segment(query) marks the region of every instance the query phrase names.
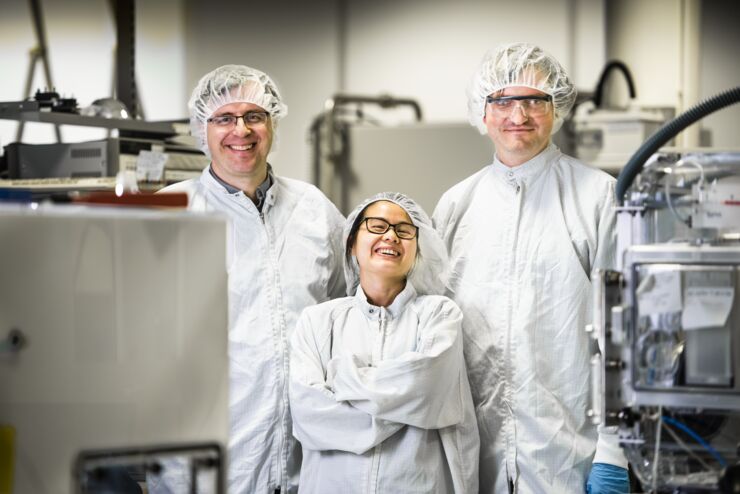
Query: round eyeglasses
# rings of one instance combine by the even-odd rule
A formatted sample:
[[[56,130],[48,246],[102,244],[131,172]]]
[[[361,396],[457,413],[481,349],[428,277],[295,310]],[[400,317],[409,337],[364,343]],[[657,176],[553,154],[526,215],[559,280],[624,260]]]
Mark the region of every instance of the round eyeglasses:
[[[485,101],[491,108],[493,112],[499,115],[508,115],[517,107],[521,108],[523,112],[527,115],[535,117],[544,115],[549,110],[549,106],[552,100],[551,95],[526,95],[524,96],[506,96],[496,97],[488,96]]]
[[[239,119],[241,118],[246,126],[251,126],[262,125],[267,121],[269,114],[263,111],[250,111],[242,115],[233,115],[229,114],[216,116],[207,119],[207,122],[218,127],[227,128],[234,127]]]
[[[383,218],[375,217],[365,217],[362,221],[366,224],[366,229],[371,233],[381,235],[386,233],[392,227],[397,237],[401,239],[408,240],[414,239],[417,235],[418,231],[418,227],[410,223],[403,222],[395,224],[391,224]]]

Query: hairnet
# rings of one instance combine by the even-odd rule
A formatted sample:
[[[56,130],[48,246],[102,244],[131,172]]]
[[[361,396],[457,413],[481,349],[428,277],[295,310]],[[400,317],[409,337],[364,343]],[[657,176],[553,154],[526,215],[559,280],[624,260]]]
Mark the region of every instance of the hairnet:
[[[408,276],[409,280],[420,295],[444,294],[444,279],[448,266],[448,258],[446,248],[441,238],[433,227],[430,219],[420,206],[410,198],[400,193],[390,192],[383,192],[365,200],[352,211],[347,218],[343,233],[343,243],[347,252],[353,247],[347,245],[350,233],[356,221],[362,220],[360,216],[370,204],[380,201],[388,201],[398,205],[407,213],[414,225],[418,227],[417,246],[417,256],[414,264]],[[344,271],[348,294],[353,296],[359,282],[359,267],[355,256],[345,256]]]
[[[529,87],[544,92],[552,97],[554,109],[554,120],[552,134],[558,130],[575,102],[577,92],[575,86],[569,79],[564,69],[556,59],[535,45],[524,43],[516,43],[501,46],[494,52],[486,53],[468,89],[468,115],[470,123],[478,128],[482,135],[487,132],[483,119],[487,96],[508,87],[519,86]]]
[[[279,93],[275,84],[268,75],[256,69],[241,65],[224,65],[203,76],[193,90],[189,103],[191,133],[197,139],[199,147],[210,158],[210,153],[207,146],[206,129],[207,121],[220,107],[232,103],[251,103],[259,106],[269,113],[274,129],[278,121],[287,114],[287,107],[282,101]]]

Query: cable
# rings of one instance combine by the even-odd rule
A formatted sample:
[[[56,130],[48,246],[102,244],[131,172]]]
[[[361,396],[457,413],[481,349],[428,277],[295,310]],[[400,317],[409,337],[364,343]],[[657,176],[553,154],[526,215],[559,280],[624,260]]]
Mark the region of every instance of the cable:
[[[700,103],[665,124],[643,143],[641,147],[636,151],[621,171],[617,179],[616,196],[621,205],[624,201],[624,195],[636,176],[641,171],[646,160],[660,148],[684,129],[702,118],[718,110],[731,105],[740,101],[740,86],[723,92]]]
[[[667,425],[667,423],[662,423],[662,425],[676,443],[682,448],[693,458],[704,467],[708,471],[713,472],[716,470],[713,468],[700,457],[692,451],[690,447],[674,432],[672,428]]]
[[[670,186],[667,181],[665,187],[666,202],[671,212],[679,223],[682,223],[688,226],[692,225],[690,221],[690,216],[685,217],[687,218],[682,218],[677,211],[674,206],[671,197]]]
[[[670,172],[665,184],[664,191],[666,198],[666,202],[670,210],[678,221],[687,225],[690,225],[690,217],[683,218],[680,216],[673,203],[671,191],[671,187]],[[705,180],[703,167],[698,162],[681,159],[672,167],[673,170],[684,165],[691,165],[697,168],[700,174],[700,178],[698,183],[699,187],[703,186]]]
[[[630,99],[634,100],[636,97],[635,87],[631,73],[626,65],[622,62],[618,60],[613,60],[608,63],[603,70],[600,77],[593,100],[596,108],[602,108],[603,89],[607,79],[613,69],[619,69],[625,77],[628,87]]]
[[[668,416],[662,416],[662,420],[686,433],[706,449],[720,464],[723,468],[727,466],[726,462],[718,452],[708,443],[692,429],[686,425]]]

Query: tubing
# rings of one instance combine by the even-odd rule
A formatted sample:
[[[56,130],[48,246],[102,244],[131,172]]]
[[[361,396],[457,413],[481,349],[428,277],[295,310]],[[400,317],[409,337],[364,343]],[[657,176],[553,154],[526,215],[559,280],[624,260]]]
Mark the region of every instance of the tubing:
[[[617,177],[616,196],[621,206],[624,201],[624,195],[649,157],[684,129],[704,117],[716,111],[740,101],[740,85],[718,94],[698,104],[665,124],[643,143],[632,156]]]
[[[679,421],[667,416],[662,416],[661,419],[668,424],[674,426],[687,434],[698,443],[714,457],[720,464],[723,468],[727,466],[727,464],[723,457],[707,442],[691,428]]]
[[[634,84],[631,73],[626,65],[622,62],[618,60],[613,60],[608,63],[603,70],[596,88],[595,96],[593,98],[596,108],[601,108],[602,104],[603,92],[604,86],[609,75],[613,69],[619,69],[625,77],[628,87],[630,98],[634,100],[636,98],[636,94]]]

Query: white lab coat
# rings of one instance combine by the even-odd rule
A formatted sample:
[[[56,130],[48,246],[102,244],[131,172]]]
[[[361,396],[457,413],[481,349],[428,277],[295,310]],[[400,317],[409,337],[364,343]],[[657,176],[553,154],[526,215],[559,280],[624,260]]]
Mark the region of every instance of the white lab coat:
[[[284,492],[296,492],[301,458],[300,449],[292,436],[292,426],[288,402],[289,339],[301,309],[345,294],[341,240],[344,219],[332,203],[313,185],[277,176],[273,185],[268,191],[261,214],[247,196],[241,192],[230,194],[205,169],[200,178],[169,186],[164,192],[188,192],[191,210],[224,212],[230,220],[228,247],[229,298],[230,424],[228,492],[236,494],[272,494],[278,486]]]
[[[518,493],[583,493],[597,443],[597,431],[587,418],[589,379],[589,338],[583,329],[591,320],[592,303],[590,275],[594,268],[613,266],[615,209],[614,178],[565,155],[551,143],[542,153],[518,167],[509,168],[497,161],[448,190],[441,198],[432,219],[449,248],[451,269],[449,293],[464,313],[465,355],[481,436],[480,493],[504,493],[511,478]],[[603,454],[599,461],[627,466],[617,446],[615,459]]]
[[[449,299],[442,296],[418,296],[412,285],[408,284],[387,309],[368,304],[361,286],[355,295],[308,308],[302,313],[291,342],[290,400],[295,435],[304,448],[300,484],[302,493],[477,493],[479,436],[463,359],[460,309]]]

